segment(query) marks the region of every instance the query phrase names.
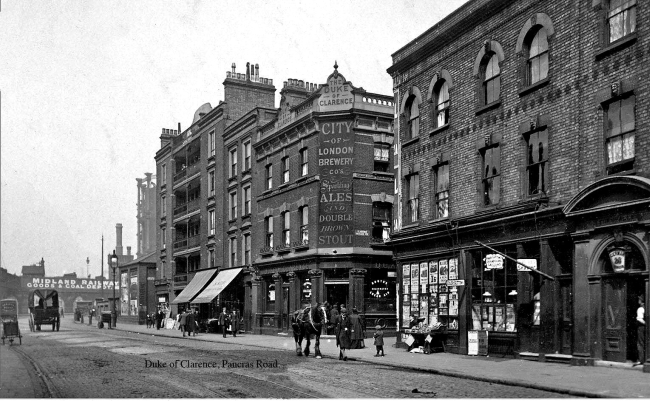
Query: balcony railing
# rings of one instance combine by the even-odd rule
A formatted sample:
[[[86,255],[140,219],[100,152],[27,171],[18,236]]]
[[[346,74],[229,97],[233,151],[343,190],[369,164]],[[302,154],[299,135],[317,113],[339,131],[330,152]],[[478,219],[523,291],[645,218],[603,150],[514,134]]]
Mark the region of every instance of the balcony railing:
[[[174,210],[174,217],[177,217],[186,214],[188,214],[200,208],[199,202],[199,198],[197,197],[198,198],[192,200],[188,202],[177,206]]]
[[[184,240],[181,240],[174,242],[173,246],[174,250],[180,249],[183,248],[187,248],[188,240],[186,239],[182,239]]]
[[[179,172],[174,175],[173,178],[174,183],[178,182],[179,181],[184,178],[187,174],[187,169],[185,168]]]
[[[163,279],[158,279],[154,280],[154,286],[165,285],[171,284],[171,280],[168,278],[161,278]]]
[[[196,236],[189,237],[176,241],[173,246],[174,250],[175,251],[183,249],[187,249],[195,247],[200,246],[201,241],[200,243],[201,238],[200,235],[194,235]]]

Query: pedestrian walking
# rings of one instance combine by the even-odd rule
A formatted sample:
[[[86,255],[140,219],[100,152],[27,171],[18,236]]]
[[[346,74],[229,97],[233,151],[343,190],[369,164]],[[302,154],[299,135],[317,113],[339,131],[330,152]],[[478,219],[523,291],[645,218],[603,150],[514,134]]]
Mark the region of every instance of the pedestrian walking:
[[[331,308],[329,317],[328,334],[335,334],[336,326],[338,322],[339,314],[338,306],[335,304]]]
[[[237,311],[237,309],[233,309],[230,316],[231,325],[231,329],[233,337],[236,337],[236,335],[239,329],[239,317]]]
[[[352,308],[352,313],[349,317],[350,321],[352,325],[351,334],[351,349],[357,349],[364,348],[363,339],[364,341],[364,331],[361,319],[356,308]]]
[[[380,325],[376,325],[375,328],[375,332],[373,336],[374,340],[374,344],[376,347],[376,353],[375,357],[379,357],[379,356],[383,357],[385,356],[383,347],[384,343],[384,342],[383,338],[384,334]],[[380,354],[381,351],[381,356]]]
[[[224,308],[219,316],[218,321],[219,325],[221,325],[223,334],[223,337],[226,338],[226,333],[227,327],[230,323],[230,318],[226,311],[226,307],[222,307]]]
[[[180,321],[179,321],[181,332],[182,332],[182,336],[185,337],[186,335],[185,333],[187,321],[187,311],[184,310],[181,314]]]
[[[194,319],[195,323],[194,328],[193,334],[194,332],[194,336],[197,336],[200,328],[199,318],[198,314],[198,310],[194,310]]]
[[[341,313],[338,319],[337,327],[336,332],[337,344],[340,348],[339,360],[347,361],[346,350],[351,348],[351,336],[352,324],[348,315],[346,308],[341,308]]]
[[[639,296],[638,300],[639,306],[636,313],[637,333],[637,344],[638,360],[637,364],[644,364],[646,359],[645,345],[646,341],[645,332],[645,304],[643,296]]]
[[[159,306],[156,315],[156,326],[157,330],[160,330],[162,322],[164,315],[162,311]]]
[[[192,310],[191,310],[187,312],[186,322],[186,326],[185,326],[188,336],[188,337],[192,337],[195,332],[195,316]]]

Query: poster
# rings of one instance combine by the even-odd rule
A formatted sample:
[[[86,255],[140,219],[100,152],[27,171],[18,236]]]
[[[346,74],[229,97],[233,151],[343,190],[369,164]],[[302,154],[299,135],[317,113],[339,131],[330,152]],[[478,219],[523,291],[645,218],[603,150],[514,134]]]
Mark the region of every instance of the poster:
[[[440,259],[438,269],[439,267],[439,283],[441,284],[445,284],[448,278],[448,265],[447,260],[441,260]]]
[[[403,278],[410,277],[410,264],[403,264],[402,267],[402,274]]]
[[[480,304],[476,304],[472,305],[472,327],[474,330],[478,330],[482,328],[481,325]]]
[[[404,278],[403,281],[403,293],[405,294],[409,294],[410,292],[410,278]]]
[[[428,275],[429,277],[428,268],[428,264],[425,262],[421,263],[420,264],[420,285],[424,285],[428,284]]]
[[[469,332],[468,330],[468,355],[478,356],[478,331],[474,330],[470,330]]]
[[[430,284],[437,284],[438,282],[438,262],[436,261],[433,261],[429,262],[429,280]]]
[[[449,300],[449,310],[448,314],[451,316],[457,316],[458,314],[458,300]]]
[[[453,259],[449,259],[449,274],[448,279],[450,280],[454,280],[458,279],[458,259],[454,258]]]

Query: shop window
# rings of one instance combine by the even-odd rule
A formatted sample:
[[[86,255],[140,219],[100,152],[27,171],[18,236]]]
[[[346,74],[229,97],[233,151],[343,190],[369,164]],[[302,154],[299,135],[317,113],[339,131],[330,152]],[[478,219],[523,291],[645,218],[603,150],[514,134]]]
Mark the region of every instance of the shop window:
[[[486,148],[481,151],[482,163],[482,185],[482,202],[484,206],[488,206],[498,204],[500,200],[500,146],[495,146]]]
[[[632,95],[624,98],[615,100],[605,105],[604,104],[605,112],[607,159],[607,170],[608,174],[612,174],[632,169],[634,164],[635,154],[635,96]]]
[[[517,264],[499,254],[478,252],[475,256],[472,271],[472,330],[500,331],[511,332],[517,331],[516,310],[518,291],[517,293],[518,273]],[[516,259],[516,253],[508,255]]]
[[[527,71],[526,82],[527,85],[532,85],[546,78],[548,74],[549,66],[549,53],[548,40],[546,28],[542,27],[538,27],[538,29],[530,33],[526,48],[528,52],[526,73]]]
[[[290,165],[289,161],[289,157],[288,156],[283,158],[282,159],[281,163],[283,171],[282,179],[282,183],[288,183],[290,178],[290,174],[289,165]]]
[[[276,287],[274,282],[272,281],[267,281],[266,284],[266,306],[265,311],[268,312],[274,312],[275,310]]]
[[[635,32],[636,26],[636,10],[637,0],[610,0],[607,15],[607,22],[608,42],[611,43],[615,42]]]
[[[394,271],[379,269],[369,269],[364,280],[364,309],[366,313],[383,312],[389,313],[394,312],[397,299],[395,291],[396,278],[393,275],[389,278],[389,272],[394,273]],[[371,322],[367,322],[369,326]]]
[[[271,248],[273,248],[273,216],[269,216],[265,218],[265,243],[266,247]]]
[[[432,212],[434,219],[443,219],[449,217],[449,163],[442,163],[444,164],[439,164],[433,167],[431,171],[431,192],[432,196],[431,203],[433,207]]]
[[[449,86],[446,80],[439,80],[436,84],[434,91],[435,116],[434,117],[435,127],[441,127],[447,125],[449,122],[449,108],[450,104],[449,93]]]
[[[484,59],[481,70],[482,74],[482,82],[481,105],[488,105],[498,100],[499,100],[501,83],[500,80],[500,69],[498,57],[496,53],[489,53]]]
[[[306,176],[308,173],[308,166],[309,168],[308,159],[308,155],[309,153],[307,148],[304,148],[300,150],[301,170],[301,176]]]
[[[418,222],[419,218],[419,175],[420,174],[417,173],[406,176],[405,184],[407,204],[406,211],[406,222],[411,223]]]
[[[406,140],[415,138],[419,136],[419,126],[420,122],[419,107],[420,103],[418,99],[414,94],[408,98],[406,105],[406,113],[407,135]]]
[[[424,325],[434,326],[443,325],[452,330],[458,330],[459,300],[458,287],[448,285],[447,280],[458,280],[459,274],[458,258],[453,257],[430,260],[403,266],[403,290],[404,298],[402,302],[402,313],[403,317],[402,326],[409,327],[420,322]]]
[[[389,239],[391,232],[392,210],[392,204],[385,202],[373,202],[372,207],[372,240],[376,242],[383,242]]]
[[[388,172],[389,168],[389,157],[390,145],[386,144],[376,143],[374,146],[374,166],[372,170],[382,172]]]
[[[545,127],[542,130],[530,132],[525,135],[526,143],[526,170],[527,194],[530,195],[546,194],[548,189],[548,169],[547,165],[548,161],[548,131]]]

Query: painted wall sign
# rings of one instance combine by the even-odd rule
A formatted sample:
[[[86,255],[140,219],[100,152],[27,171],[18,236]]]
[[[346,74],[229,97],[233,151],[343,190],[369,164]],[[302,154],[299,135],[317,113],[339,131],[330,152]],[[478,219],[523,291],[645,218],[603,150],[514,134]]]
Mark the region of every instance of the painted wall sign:
[[[318,152],[318,168],[321,179],[320,183],[318,243],[319,247],[353,247],[354,234],[353,213],[352,168],[354,160],[354,134],[352,129],[353,123],[351,119],[341,121],[325,121],[320,123],[320,146]]]
[[[352,87],[341,74],[331,75],[326,85],[321,90],[321,95],[318,101],[319,106],[321,111],[349,110],[353,107],[354,101],[354,97],[351,91]]]
[[[60,290],[70,289],[75,290],[83,289],[84,290],[104,290],[113,288],[113,282],[107,280],[97,279],[85,279],[61,277],[39,278],[23,278],[21,280],[21,287],[31,290],[34,289],[46,288]],[[118,282],[115,282],[116,288],[119,287]]]

